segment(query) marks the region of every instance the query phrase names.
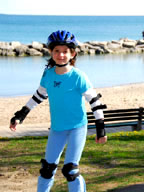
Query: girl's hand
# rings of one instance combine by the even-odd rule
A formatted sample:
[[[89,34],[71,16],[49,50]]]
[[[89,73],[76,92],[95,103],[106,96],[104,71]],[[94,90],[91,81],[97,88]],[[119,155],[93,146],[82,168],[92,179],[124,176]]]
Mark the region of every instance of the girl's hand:
[[[19,120],[15,120],[15,122],[14,123],[10,122],[10,127],[11,131],[16,131],[16,127],[18,123],[19,124],[20,121]]]
[[[18,123],[19,124],[23,122],[23,121],[26,117],[30,111],[30,110],[27,106],[23,106],[21,110],[16,112],[14,115],[15,115],[15,116],[11,118],[10,123],[10,127],[11,131],[16,131],[16,127]]]
[[[100,137],[98,140],[96,136],[95,141],[95,142],[101,144],[103,144],[107,142],[107,136],[103,136],[105,137]]]

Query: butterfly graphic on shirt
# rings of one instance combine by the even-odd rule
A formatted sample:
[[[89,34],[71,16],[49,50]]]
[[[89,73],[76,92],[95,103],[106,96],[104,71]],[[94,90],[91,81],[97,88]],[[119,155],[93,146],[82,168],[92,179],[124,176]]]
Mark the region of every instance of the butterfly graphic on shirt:
[[[62,82],[60,82],[54,81],[54,87],[58,87],[59,88]]]

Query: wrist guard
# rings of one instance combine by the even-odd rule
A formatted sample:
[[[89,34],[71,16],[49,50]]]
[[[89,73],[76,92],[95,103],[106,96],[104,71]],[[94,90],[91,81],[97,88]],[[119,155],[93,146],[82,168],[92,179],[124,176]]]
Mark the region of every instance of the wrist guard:
[[[15,121],[17,120],[21,121],[19,122],[22,123],[24,119],[25,119],[27,115],[30,111],[30,109],[28,109],[25,105],[21,110],[16,112],[14,115],[15,115],[11,120],[11,124],[15,124]]]
[[[100,119],[95,121],[96,125],[96,129],[97,139],[98,139],[105,136],[106,134],[104,126],[104,120]]]

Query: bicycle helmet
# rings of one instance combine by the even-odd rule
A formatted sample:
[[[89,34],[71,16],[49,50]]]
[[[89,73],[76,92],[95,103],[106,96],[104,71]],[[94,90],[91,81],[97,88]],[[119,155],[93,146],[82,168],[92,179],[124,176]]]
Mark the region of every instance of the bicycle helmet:
[[[52,33],[48,38],[47,47],[52,50],[55,46],[60,45],[66,45],[70,48],[74,48],[74,49],[76,48],[78,44],[76,39],[74,35],[67,31],[63,30],[62,31],[58,30],[58,31]]]

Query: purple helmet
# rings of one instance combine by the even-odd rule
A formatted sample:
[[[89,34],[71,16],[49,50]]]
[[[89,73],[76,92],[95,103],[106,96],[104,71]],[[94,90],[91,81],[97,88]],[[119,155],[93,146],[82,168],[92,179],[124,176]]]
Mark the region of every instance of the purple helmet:
[[[60,45],[66,45],[71,48],[76,48],[78,44],[78,43],[74,35],[69,32],[64,30],[65,31],[61,30],[63,31],[58,30],[58,31],[52,33],[48,38],[47,46],[49,49],[53,49],[55,46]]]

